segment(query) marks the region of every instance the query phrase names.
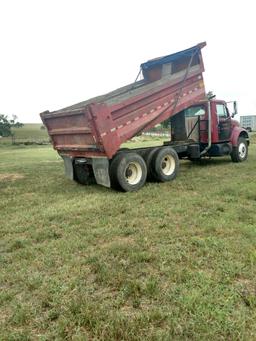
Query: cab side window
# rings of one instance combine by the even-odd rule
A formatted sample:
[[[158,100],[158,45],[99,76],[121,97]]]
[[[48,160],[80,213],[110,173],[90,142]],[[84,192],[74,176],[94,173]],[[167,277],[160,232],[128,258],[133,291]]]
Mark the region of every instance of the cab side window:
[[[228,113],[226,107],[222,104],[216,104],[216,108],[217,116],[223,118],[228,118]]]

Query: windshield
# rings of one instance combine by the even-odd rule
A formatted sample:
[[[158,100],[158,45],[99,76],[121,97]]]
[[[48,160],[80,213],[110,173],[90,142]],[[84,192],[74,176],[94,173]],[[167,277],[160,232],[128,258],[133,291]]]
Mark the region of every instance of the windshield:
[[[200,116],[205,114],[205,110],[203,106],[199,105],[201,106],[195,106],[188,108],[184,110],[185,116],[185,117],[189,117]]]

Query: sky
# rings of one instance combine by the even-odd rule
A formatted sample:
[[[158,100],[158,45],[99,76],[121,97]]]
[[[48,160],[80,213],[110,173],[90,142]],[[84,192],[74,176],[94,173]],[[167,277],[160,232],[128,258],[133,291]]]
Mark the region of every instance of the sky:
[[[256,30],[255,9],[256,5],[253,0],[214,1],[188,0],[171,1],[165,0],[131,0],[127,1],[117,0],[50,0],[0,0],[0,114],[17,115],[19,121],[25,123],[41,123],[39,113],[48,110],[52,111],[103,94],[134,81],[139,70],[140,64],[150,59],[183,50],[203,41],[207,41],[207,46],[202,50],[205,67],[204,79],[207,91],[213,91],[220,99],[238,101],[239,115],[256,114],[256,98],[254,81],[256,77],[256,51],[255,36]]]

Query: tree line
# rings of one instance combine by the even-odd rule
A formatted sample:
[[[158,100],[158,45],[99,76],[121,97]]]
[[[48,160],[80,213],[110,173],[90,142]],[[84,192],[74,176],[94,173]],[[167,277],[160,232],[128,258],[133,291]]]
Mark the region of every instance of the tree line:
[[[9,119],[7,115],[0,114],[0,136],[5,137],[11,136],[12,134],[12,128],[19,128],[23,126],[23,124],[17,121],[17,116],[13,115],[12,118],[13,119]]]

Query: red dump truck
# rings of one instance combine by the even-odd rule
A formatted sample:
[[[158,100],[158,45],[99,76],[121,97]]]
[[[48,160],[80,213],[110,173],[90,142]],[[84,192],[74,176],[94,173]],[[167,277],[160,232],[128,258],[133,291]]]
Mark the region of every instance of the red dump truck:
[[[183,51],[151,60],[140,65],[143,79],[104,95],[52,112],[46,111],[40,114],[51,138],[53,146],[64,160],[65,172],[68,177],[82,184],[89,184],[96,180],[98,184],[108,187],[118,188],[124,191],[132,191],[137,190],[143,186],[147,178],[162,182],[169,181],[176,177],[179,167],[179,159],[187,158],[193,161],[206,156],[217,156],[230,155],[233,162],[240,162],[246,160],[248,152],[249,140],[248,133],[243,129],[232,118],[236,113],[236,102],[234,102],[234,112],[230,113],[225,101],[207,98],[204,85],[203,76],[204,68],[201,50],[207,43],[201,43]],[[149,147],[130,149],[120,147],[123,143],[161,123],[167,120],[170,124],[171,138],[158,147]]]

